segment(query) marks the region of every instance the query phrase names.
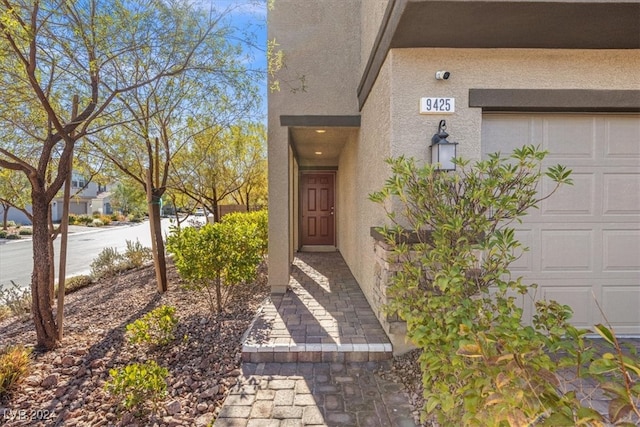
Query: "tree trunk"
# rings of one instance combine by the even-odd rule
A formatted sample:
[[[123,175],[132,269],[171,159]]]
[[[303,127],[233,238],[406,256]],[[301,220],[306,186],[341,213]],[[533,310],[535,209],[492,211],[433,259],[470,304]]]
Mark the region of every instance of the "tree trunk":
[[[148,194],[150,227],[151,231],[152,251],[157,282],[158,292],[163,293],[167,291],[168,287],[166,269],[166,264],[165,251],[162,233],[161,223],[160,206],[159,200],[163,192],[157,189],[151,189],[146,193]],[[146,188],[151,188],[148,182]]]
[[[48,350],[55,348],[58,344],[57,335],[57,329],[51,308],[50,282],[50,265],[49,260],[54,257],[50,253],[50,236],[48,222],[48,203],[43,191],[34,189],[32,193],[32,213],[33,233],[32,237],[33,249],[33,269],[31,285],[32,301],[32,313],[34,320],[38,345]]]
[[[3,204],[3,230],[7,230],[8,214],[9,208],[8,206]]]
[[[55,268],[54,245],[54,241],[56,237],[55,231],[52,219],[52,212],[51,205],[50,203],[47,211],[48,219],[49,240],[48,244],[49,248],[49,288],[50,304],[53,308],[55,301],[54,297],[55,281]]]
[[[218,272],[216,279],[216,287],[215,285],[216,294],[217,312],[220,313],[222,312],[222,291],[221,293],[222,283],[221,274]]]

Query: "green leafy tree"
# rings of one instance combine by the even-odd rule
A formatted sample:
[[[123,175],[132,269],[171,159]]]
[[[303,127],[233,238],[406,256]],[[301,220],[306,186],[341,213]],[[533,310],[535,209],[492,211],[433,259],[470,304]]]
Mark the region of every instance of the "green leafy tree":
[[[195,137],[193,143],[184,149],[174,164],[174,172],[172,176],[172,187],[186,195],[213,213],[215,223],[220,220],[218,207],[222,202],[232,200],[234,196],[244,204],[249,205],[254,195],[257,203],[264,194],[259,193],[264,189],[266,176],[264,156],[264,128],[260,125],[242,122],[231,126],[218,126],[209,128]]]
[[[251,210],[253,206],[266,206],[268,194],[267,187],[266,133],[264,126],[260,124],[248,124],[244,133],[243,142],[240,147],[237,166],[241,183],[240,187],[236,192],[231,195],[236,203],[245,206],[247,211]]]
[[[191,70],[194,58],[212,32],[216,21],[196,14],[190,6],[175,0],[115,1],[85,0],[79,2],[2,0],[0,6],[0,97],[3,107],[0,113],[0,132],[3,143],[0,147],[0,167],[22,172],[30,182],[33,230],[33,256],[34,264],[31,287],[33,298],[33,314],[38,346],[50,349],[58,345],[57,326],[50,307],[52,296],[53,257],[48,220],[49,205],[69,175],[72,155],[77,140],[121,122],[124,105],[118,102],[134,91],[140,91],[156,82]],[[73,95],[78,95],[77,114],[73,107]],[[141,64],[154,64],[143,72],[139,72]]]
[[[392,299],[389,309],[407,322],[407,337],[422,350],[420,361],[422,368],[426,414],[434,415],[442,425],[530,425],[554,411],[568,412],[573,423],[585,416],[597,417],[595,411],[585,414],[577,400],[570,395],[562,396],[556,392],[557,380],[553,373],[557,365],[548,355],[561,348],[564,335],[580,334],[567,323],[572,313],[569,308],[552,302],[537,301],[533,326],[523,325],[518,296],[526,297],[530,288],[509,273],[509,265],[526,250],[516,238],[512,224],[553,194],[560,185],[571,184],[570,171],[559,165],[544,170],[541,165],[546,153],[533,146],[525,146],[506,158],[497,153],[474,163],[457,159],[459,172],[450,174],[435,170],[432,165],[418,166],[414,160],[402,157],[390,160],[392,173],[382,190],[370,196],[371,200],[386,206],[392,225],[380,228],[390,246],[403,262],[387,291]],[[544,178],[556,184],[548,194],[539,194],[537,185]],[[414,246],[402,242],[411,233],[419,240]]]
[[[123,180],[116,185],[112,192],[111,199],[112,207],[118,210],[124,215],[134,214],[139,215],[146,212],[146,193],[138,186],[136,186],[125,180]]]

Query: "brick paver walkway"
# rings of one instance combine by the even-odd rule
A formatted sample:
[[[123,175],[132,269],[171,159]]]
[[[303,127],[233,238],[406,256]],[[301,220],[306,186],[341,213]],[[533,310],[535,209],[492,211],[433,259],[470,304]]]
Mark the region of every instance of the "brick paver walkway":
[[[415,427],[408,397],[400,385],[383,379],[375,373],[377,369],[389,367],[392,356],[391,344],[340,254],[335,253],[300,253],[296,256],[287,293],[282,296],[273,296],[267,300],[247,333],[243,343],[243,374],[226,399],[214,427],[354,426],[361,427]]]
[[[360,363],[244,363],[242,376],[227,398],[214,427],[277,427],[312,426],[415,427],[408,398],[400,385],[381,379],[375,372],[379,362]]]
[[[389,360],[392,356],[392,345],[339,252],[327,253],[298,253],[294,261],[287,293],[281,296],[272,296],[263,306],[243,343],[243,361],[248,362],[359,362]]]

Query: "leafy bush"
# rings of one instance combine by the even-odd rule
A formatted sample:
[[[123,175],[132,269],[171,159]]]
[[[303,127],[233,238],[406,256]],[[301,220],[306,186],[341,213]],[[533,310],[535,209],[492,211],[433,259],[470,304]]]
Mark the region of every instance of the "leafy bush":
[[[69,294],[88,286],[92,283],[92,277],[88,275],[78,275],[65,279],[65,294]]]
[[[5,238],[5,239],[10,240],[16,240],[21,239],[20,235],[16,234],[7,234]]]
[[[262,255],[266,254],[268,247],[268,214],[267,210],[259,210],[261,211],[245,212],[238,212],[225,215],[222,219],[221,222],[225,223],[242,225],[244,224],[256,226],[255,234],[259,242]]]
[[[142,266],[146,262],[152,260],[152,253],[150,248],[144,247],[137,239],[135,242],[126,240],[126,245],[127,247],[124,256],[130,267],[138,267]]]
[[[100,227],[104,226],[104,225],[103,221],[98,218],[94,218],[96,219],[93,219],[90,225],[94,226],[95,227]]]
[[[8,221],[7,222],[7,226],[10,227],[15,227],[19,225],[15,222],[16,221],[10,220]]]
[[[0,352],[0,398],[7,396],[20,382],[28,374],[30,366],[30,351],[22,346],[15,346],[6,348]]]
[[[143,221],[144,217],[141,213],[136,212],[128,216],[128,220],[133,223],[138,223]]]
[[[88,225],[93,223],[94,219],[92,216],[86,215],[80,215],[76,217],[77,224],[86,225]]]
[[[637,349],[630,345],[627,352],[625,352],[612,330],[602,325],[595,325],[596,331],[613,352],[606,352],[596,359],[592,361],[589,367],[589,372],[599,383],[604,391],[610,398],[608,409],[609,423],[619,426],[627,425],[632,426],[640,425],[640,360]]]
[[[8,234],[8,232],[4,230],[0,230],[0,238],[6,238],[6,237]]]
[[[78,223],[78,215],[74,214],[69,214],[68,220],[68,224],[70,225],[74,225]]]
[[[571,313],[569,307],[543,301],[536,305],[537,314],[533,326],[522,325],[522,310],[517,303],[517,295],[526,298],[529,287],[510,275],[509,266],[525,250],[515,237],[515,230],[509,226],[563,184],[570,184],[570,171],[559,165],[543,171],[541,165],[546,153],[533,146],[524,146],[507,158],[495,153],[471,166],[469,161],[457,159],[458,172],[450,174],[436,171],[432,165],[418,167],[413,160],[402,157],[389,160],[393,173],[381,191],[371,195],[370,199],[386,207],[399,206],[397,210],[387,212],[393,226],[379,229],[402,262],[402,269],[394,277],[387,291],[392,300],[388,309],[407,322],[407,337],[423,351],[420,357],[423,374],[425,414],[435,415],[440,425],[529,425],[558,413],[566,414],[575,423],[586,417],[596,417],[596,412],[580,407],[580,402],[572,395],[558,395],[555,372],[560,366],[548,356],[564,348],[563,336],[581,334],[568,324]],[[556,184],[548,195],[538,195],[537,186],[544,175]],[[420,242],[411,246],[401,241],[413,231]]]
[[[21,317],[30,313],[32,300],[30,290],[27,288],[22,288],[12,280],[11,282],[11,286],[0,288],[0,306],[4,306],[11,316]]]
[[[261,251],[264,243],[259,236],[257,224],[247,221],[226,221],[213,224],[208,224],[198,229],[191,227],[180,229],[174,229],[167,239],[167,250],[174,254],[174,262],[179,273],[193,288],[206,292],[211,311],[221,312],[223,304],[223,286],[224,284],[227,298],[232,293],[234,285],[254,280],[261,257]]]
[[[21,236],[25,235],[29,235],[29,236],[33,234],[33,233],[32,229],[20,229],[18,233]]]
[[[128,365],[123,368],[109,370],[110,378],[105,385],[105,390],[111,394],[119,400],[124,408],[129,409],[135,408],[138,412],[144,412],[145,405],[151,403],[154,408],[157,404],[166,394],[168,370],[158,365],[155,361],[151,360],[142,364],[136,363]]]
[[[129,341],[133,344],[145,343],[154,346],[163,346],[168,344],[175,339],[174,333],[178,320],[175,316],[175,307],[163,305],[146,314],[141,318],[132,323],[127,325],[126,329]]]
[[[100,222],[101,220],[104,225],[110,225],[112,221],[112,217],[109,215],[101,215],[99,216]]]
[[[128,263],[122,254],[118,253],[117,248],[108,247],[103,249],[95,260],[90,264],[92,277],[99,279],[99,278],[112,276],[128,268]]]

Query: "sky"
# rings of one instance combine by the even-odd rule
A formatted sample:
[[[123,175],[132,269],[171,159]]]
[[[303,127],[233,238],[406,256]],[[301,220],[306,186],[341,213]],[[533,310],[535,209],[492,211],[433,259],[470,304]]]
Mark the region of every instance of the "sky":
[[[261,111],[262,115],[259,120],[266,121],[267,109],[266,48],[267,41],[266,28],[267,9],[266,0],[197,0],[203,7],[208,9],[212,7],[218,10],[229,10],[228,18],[230,23],[236,30],[238,40],[250,40],[253,46],[243,43],[245,51],[249,58],[248,68],[256,70],[262,70],[264,78],[259,83],[261,97],[263,98]]]

